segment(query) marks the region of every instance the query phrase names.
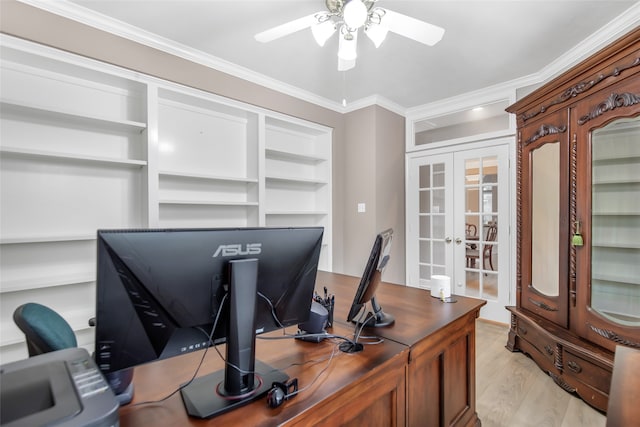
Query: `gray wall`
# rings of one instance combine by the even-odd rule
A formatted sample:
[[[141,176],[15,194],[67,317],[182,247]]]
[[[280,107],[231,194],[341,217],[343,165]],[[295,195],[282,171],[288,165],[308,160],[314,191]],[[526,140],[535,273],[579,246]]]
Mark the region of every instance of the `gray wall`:
[[[405,259],[404,154],[405,150],[404,141],[405,118],[378,106],[372,106],[348,114],[345,123],[345,178],[344,251],[350,255],[346,258],[344,273],[357,276],[361,275],[376,234],[387,228],[393,228],[394,232],[390,263],[382,279],[394,283],[405,284]],[[358,214],[357,207],[358,203],[366,203],[366,212]]]
[[[1,0],[0,32],[54,47],[150,75],[328,126],[333,128],[333,270],[360,276],[375,233],[381,228],[391,226],[395,229],[393,261],[384,279],[404,284],[404,118],[377,106],[371,107],[345,115],[187,60],[13,0]],[[365,218],[355,217],[356,202],[365,196],[369,215]]]

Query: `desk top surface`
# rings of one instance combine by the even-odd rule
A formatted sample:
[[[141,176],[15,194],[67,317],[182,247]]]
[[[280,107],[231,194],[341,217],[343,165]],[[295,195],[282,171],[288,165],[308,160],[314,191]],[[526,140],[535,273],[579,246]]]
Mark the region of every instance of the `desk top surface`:
[[[386,283],[382,282],[376,292],[376,298],[383,311],[396,317],[395,324],[388,327],[369,329],[372,333],[410,346],[414,345],[426,337],[447,326],[452,322],[473,312],[477,315],[481,307],[487,303],[483,300],[454,295],[455,303],[444,303],[440,299],[431,297],[430,292],[422,289]],[[346,324],[348,313],[360,281],[358,277],[319,271],[315,289],[320,291],[325,285],[330,293],[335,294],[334,322],[341,322]]]
[[[276,410],[268,408],[264,397],[244,407],[215,417],[209,421],[187,417],[179,391],[161,403],[134,406],[138,403],[163,398],[190,379],[202,357],[203,351],[196,352],[136,367],[134,373],[135,395],[132,403],[120,409],[120,423],[121,427],[147,425],[160,426],[209,425],[278,425],[315,406],[341,390],[356,386],[360,380],[382,371],[408,363],[410,346],[472,312],[476,314],[485,301],[457,296],[457,303],[444,303],[430,296],[429,291],[397,285],[382,283],[377,292],[377,297],[384,310],[394,315],[397,321],[391,327],[371,329],[370,333],[387,338],[382,344],[365,346],[363,353],[346,354],[337,350],[335,342],[326,340],[318,344],[289,339],[270,340],[259,338],[256,342],[256,358],[298,379],[300,389],[312,385]],[[319,271],[315,289],[321,291],[325,285],[331,293],[336,295],[334,326],[329,332],[337,335],[352,336],[354,328],[345,321],[360,278]],[[198,376],[208,374],[224,367],[223,362],[214,349],[209,348]],[[283,337],[283,331],[275,331],[259,337]],[[286,332],[293,335],[297,329],[291,326]],[[224,355],[224,344],[218,347]]]

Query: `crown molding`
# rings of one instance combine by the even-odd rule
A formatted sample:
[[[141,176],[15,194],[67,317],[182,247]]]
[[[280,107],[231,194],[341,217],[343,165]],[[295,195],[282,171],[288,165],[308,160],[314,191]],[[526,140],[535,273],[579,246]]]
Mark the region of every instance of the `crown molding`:
[[[582,41],[535,74],[541,83],[546,82],[561,74],[573,66],[586,59],[631,31],[640,25],[640,1],[631,6],[631,7]]]
[[[406,109],[400,105],[386,98],[379,95],[374,95],[348,103],[342,110],[343,113],[347,113],[351,112],[374,105],[379,106],[399,115],[404,116],[406,115]]]
[[[339,113],[346,113],[373,105],[377,105],[408,118],[435,116],[460,110],[499,99],[512,98],[515,103],[515,90],[530,85],[541,84],[560,74],[636,27],[640,24],[640,2],[636,3],[620,15],[539,71],[523,77],[449,98],[418,106],[405,108],[377,94],[348,103],[346,107],[336,102],[214,56],[192,48],[98,13],[66,0],[16,0],[49,12],[188,60],[302,100]]]
[[[533,85],[541,85],[566,71],[568,69],[592,55],[640,25],[640,1],[631,7],[548,65],[538,72],[502,83],[452,97],[435,101],[430,103],[406,109],[405,113],[408,121],[429,118],[452,113],[502,99],[509,99],[511,103],[516,102],[516,90]]]
[[[66,0],[49,1],[45,0],[16,0],[20,2],[101,30],[167,53],[211,68],[259,85],[340,113],[344,113],[344,107],[339,103],[269,77],[246,68],[174,41],[106,16]]]

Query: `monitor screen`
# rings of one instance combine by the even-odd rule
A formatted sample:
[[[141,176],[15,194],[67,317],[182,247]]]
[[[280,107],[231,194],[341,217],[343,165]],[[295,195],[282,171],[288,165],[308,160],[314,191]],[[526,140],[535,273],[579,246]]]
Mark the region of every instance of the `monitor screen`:
[[[97,241],[96,360],[103,373],[110,373],[155,360],[166,358],[205,348],[212,342],[236,341],[241,333],[237,332],[253,320],[254,325],[248,327],[250,332],[261,333],[303,322],[309,315],[322,241],[323,227],[299,228],[185,229],[141,230],[99,230]],[[256,286],[248,293],[237,292],[231,297],[231,280],[237,282],[234,289],[239,292],[246,286]],[[244,266],[258,266],[253,273]],[[240,359],[246,351],[238,350]],[[217,317],[216,328],[212,330]]]
[[[348,316],[347,321],[351,322],[353,321],[364,323],[368,326],[386,326],[392,324],[394,320],[393,316],[384,313],[376,301],[375,296],[376,289],[381,281],[381,276],[383,271],[390,259],[390,254],[393,231],[392,229],[388,229],[379,233],[376,237],[353,301]],[[370,300],[372,304],[372,313],[366,314],[362,312],[365,305]]]

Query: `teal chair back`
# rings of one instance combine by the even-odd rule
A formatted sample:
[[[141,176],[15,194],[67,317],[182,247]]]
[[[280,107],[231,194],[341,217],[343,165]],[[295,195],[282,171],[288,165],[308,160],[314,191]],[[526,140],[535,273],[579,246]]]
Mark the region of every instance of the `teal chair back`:
[[[25,335],[28,349],[29,357],[49,352],[67,348],[77,347],[77,340],[74,332],[65,319],[61,317],[58,313],[46,306],[36,303],[27,303],[20,306],[14,311],[13,316],[14,321]]]

